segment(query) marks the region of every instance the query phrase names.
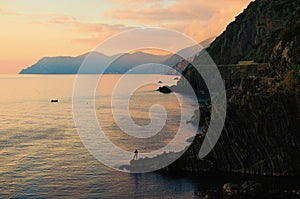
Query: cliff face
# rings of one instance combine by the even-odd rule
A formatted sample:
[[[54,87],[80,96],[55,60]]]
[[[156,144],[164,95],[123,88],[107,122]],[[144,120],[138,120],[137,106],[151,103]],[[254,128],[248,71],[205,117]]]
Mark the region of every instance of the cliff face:
[[[246,95],[240,96],[232,96],[228,105],[228,111],[224,129],[220,139],[209,158],[213,161],[218,169],[224,171],[243,172],[247,173],[273,175],[299,175],[300,162],[299,159],[300,155],[299,134],[300,130],[297,126],[297,110],[295,104],[295,99],[293,95],[285,92],[272,93],[268,94],[261,92],[251,96]],[[250,86],[256,86],[255,79],[248,80]]]
[[[225,124],[222,134],[212,152],[203,161],[196,158],[209,124],[209,107],[200,108],[200,112],[205,114],[206,120],[200,117],[200,124],[203,128],[203,133],[197,137],[191,146],[182,157],[167,169],[181,169],[189,171],[213,171],[236,172],[270,175],[300,175],[300,79],[299,26],[300,20],[299,13],[300,1],[278,0],[257,0],[250,4],[248,8],[229,25],[224,33],[213,42],[208,51],[217,64],[237,63],[241,59],[253,59],[258,62],[269,62],[269,63],[242,74],[240,71],[243,66],[232,69],[237,75],[235,83],[227,89],[227,112]],[[195,90],[203,85],[203,80],[190,66],[182,73]],[[221,71],[222,76],[225,80],[225,73]],[[182,85],[184,80],[181,80],[178,85]],[[195,58],[195,63],[200,56]]]
[[[299,42],[299,36],[296,40],[295,38],[300,32],[299,30],[300,24],[299,18],[300,14],[300,1],[298,0],[293,1],[287,0],[257,0],[251,3],[243,13],[236,17],[235,21],[228,25],[225,32],[218,37],[207,50],[217,64],[234,64],[241,60],[254,60],[261,63],[273,61],[274,59],[278,62],[281,58],[290,63],[296,63],[299,58],[294,59],[296,55],[289,54],[287,49],[283,50],[289,46],[292,51],[296,54],[296,51],[292,50],[296,44],[292,44],[289,42]]]
[[[187,93],[191,91],[190,89],[187,89],[188,84],[192,85],[194,91],[196,95],[202,98],[208,98],[208,90],[206,85],[203,79],[198,73],[196,69],[190,64],[188,65],[187,65],[185,70],[183,72],[182,70],[182,75],[186,78],[181,78],[177,83],[176,87],[171,89],[177,92],[183,93]]]
[[[227,91],[227,95],[228,105],[226,119],[223,131],[219,139],[212,152],[203,160],[198,160],[197,155],[209,125],[210,111],[209,107],[204,107],[200,108],[201,115],[200,124],[202,127],[202,135],[197,136],[192,145],[180,159],[168,168],[177,170],[178,168],[188,171],[212,171],[235,172],[269,175],[278,175],[289,176],[300,175],[300,118],[299,110],[300,94],[300,83],[299,75],[294,75],[297,70],[299,74],[299,68],[286,74],[283,81],[279,82],[276,78],[252,76],[242,78],[239,86],[234,87]]]

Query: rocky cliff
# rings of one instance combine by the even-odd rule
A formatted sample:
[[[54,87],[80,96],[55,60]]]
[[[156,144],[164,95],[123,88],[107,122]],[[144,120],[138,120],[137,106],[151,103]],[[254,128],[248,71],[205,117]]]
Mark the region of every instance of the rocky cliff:
[[[210,171],[239,172],[255,174],[300,176],[300,92],[300,59],[299,54],[300,1],[280,0],[257,0],[249,5],[247,9],[230,24],[224,33],[217,38],[207,50],[217,64],[223,64],[236,63],[240,60],[254,60],[258,62],[267,62],[266,67],[251,70],[248,74],[237,77],[235,84],[228,88],[227,93],[228,106],[225,124],[222,134],[212,152],[203,160],[198,160],[197,155],[209,124],[209,106],[204,106],[200,110],[202,117],[199,125],[203,126],[203,133],[197,137],[184,156],[165,170]],[[203,81],[200,75],[190,66],[182,73],[196,91],[203,87]],[[182,80],[177,84],[180,86],[187,83]],[[195,63],[201,56],[195,58]]]
[[[297,103],[300,99],[294,92],[290,92],[282,88],[287,86],[283,81],[279,84],[274,79],[252,76],[243,79],[239,87],[233,88],[227,92],[228,100],[228,109],[224,128],[220,138],[211,153],[203,160],[198,160],[197,155],[206,132],[209,125],[209,107],[202,107],[200,110],[201,114],[200,125],[203,126],[203,134],[196,137],[195,140],[184,156],[168,168],[171,170],[180,168],[187,171],[212,171],[235,172],[269,175],[286,175],[291,176],[295,175],[299,176],[300,163],[299,159],[300,155],[299,135],[300,129],[299,109],[297,109]],[[298,82],[298,88],[298,92],[300,87]]]
[[[217,38],[207,50],[217,64],[234,64],[241,60],[253,60],[257,62],[268,62],[273,61],[277,62],[281,60],[290,64],[292,63],[299,62],[299,56],[297,57],[297,52],[299,54],[299,43],[300,23],[299,19],[300,13],[300,0],[257,0],[249,4],[248,9],[245,9],[243,13],[236,17],[236,20],[227,26],[226,30]]]

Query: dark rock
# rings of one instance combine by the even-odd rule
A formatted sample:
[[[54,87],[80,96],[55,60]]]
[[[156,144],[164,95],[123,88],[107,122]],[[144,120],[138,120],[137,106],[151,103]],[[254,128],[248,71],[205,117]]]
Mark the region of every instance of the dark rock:
[[[161,86],[163,87],[160,87],[156,90],[158,91],[162,93],[163,93],[167,94],[172,92],[173,91],[169,88],[171,87],[165,86]]]
[[[237,198],[239,191],[239,186],[236,184],[229,183],[225,183],[222,188],[222,193],[225,198]]]
[[[175,90],[177,92],[183,93],[190,94],[194,92],[196,96],[200,97],[203,99],[207,99],[209,98],[209,94],[208,89],[203,79],[196,69],[190,64],[186,67],[186,68],[182,73],[182,75],[186,78],[180,78],[180,79],[177,83]],[[192,87],[192,89],[189,88]]]
[[[219,190],[211,189],[209,190],[207,190],[205,194],[204,199],[211,199],[222,198],[222,192],[221,194]]]
[[[261,195],[263,191],[262,189],[262,185],[259,183],[252,181],[245,181],[241,186],[241,197],[246,198],[252,198],[257,197]]]
[[[194,192],[195,196],[203,198],[203,197],[202,193],[198,192]]]

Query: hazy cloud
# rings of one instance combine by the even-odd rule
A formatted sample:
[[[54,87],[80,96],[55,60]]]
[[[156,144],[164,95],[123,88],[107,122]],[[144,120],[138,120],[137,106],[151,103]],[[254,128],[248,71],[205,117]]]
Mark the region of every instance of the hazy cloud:
[[[187,5],[186,2],[176,2],[175,4],[169,5],[165,7],[161,4],[153,4],[140,7],[130,6],[125,6],[125,8],[108,10],[106,13],[107,16],[118,19],[138,21],[144,23],[154,23],[167,21],[170,22],[187,21],[196,19],[200,20],[204,22],[210,18],[212,14],[211,8],[197,5],[191,1]]]
[[[162,5],[164,1],[167,1],[165,0],[112,0],[112,2],[118,4],[116,5],[120,7],[129,6],[137,6],[154,5]]]
[[[124,0],[129,4],[124,6],[124,1],[120,0],[114,0],[115,2],[119,2],[121,8],[111,9],[106,12],[107,16],[120,20],[126,20],[133,21],[147,25],[161,26],[174,29],[184,33],[199,41],[220,34],[233,19],[248,5],[251,0],[229,0],[215,1],[199,0],[195,1],[185,0],[177,0],[165,5],[162,3],[147,4],[148,0],[141,0],[145,4],[140,4],[140,6],[130,6],[134,1]]]
[[[113,25],[101,23],[87,23],[75,22],[74,24],[78,29],[78,30],[82,32],[90,33],[93,35],[89,36],[91,37],[74,39],[71,41],[76,42],[80,42],[92,44],[97,44],[102,41],[115,34],[134,28],[135,27],[129,27],[124,25],[118,24]]]
[[[0,14],[3,15],[13,15],[18,16],[22,14],[12,11],[13,10],[4,9],[0,7]]]
[[[18,13],[11,11],[6,11],[0,8],[0,14],[13,15],[18,15],[25,19],[31,20],[32,23],[37,24],[59,24],[75,28],[80,32],[84,32],[88,35],[84,38],[76,38],[71,40],[76,42],[93,43],[101,41],[116,33],[133,28],[126,25],[129,20],[141,26],[155,26],[174,29],[188,35],[199,42],[212,36],[217,36],[226,28],[227,24],[233,20],[235,16],[242,12],[243,8],[247,6],[251,0],[229,0],[215,1],[199,0],[195,1],[185,0],[168,0],[163,1],[159,0],[112,0],[113,4],[115,5],[115,9],[111,9],[106,11],[105,15],[113,19],[117,19],[119,24],[115,25],[103,22],[95,23],[86,23],[78,21],[76,18],[71,16],[47,13],[40,15],[33,15]]]
[[[47,16],[51,18],[47,21],[50,23],[59,24],[71,23],[76,22],[76,18],[67,16],[65,15],[51,15],[51,14]]]

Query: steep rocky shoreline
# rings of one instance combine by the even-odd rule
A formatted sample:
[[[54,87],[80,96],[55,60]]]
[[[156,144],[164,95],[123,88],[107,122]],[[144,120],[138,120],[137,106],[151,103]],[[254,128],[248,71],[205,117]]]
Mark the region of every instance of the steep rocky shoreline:
[[[202,107],[200,110],[202,117],[208,116],[205,118],[200,118],[203,134],[196,137],[192,145],[182,157],[166,170],[182,170],[194,172],[201,171],[211,171],[236,172],[254,174],[278,176],[300,176],[300,163],[299,159],[300,155],[299,146],[299,124],[298,113],[295,107],[296,100],[292,94],[283,92],[266,95],[264,92],[253,95],[249,94],[243,95],[241,90],[237,88],[229,91],[228,108],[225,124],[222,134],[212,152],[203,160],[199,160],[197,156],[209,124],[209,108]],[[255,78],[249,78],[247,83],[250,88],[254,87]]]
[[[300,56],[300,13],[300,2],[283,0],[257,0],[249,5],[247,9],[230,24],[224,33],[217,38],[207,50],[217,64],[235,64],[240,60],[252,60],[265,63],[246,70],[244,65],[233,68],[233,83],[227,87],[227,114],[224,129],[215,147],[205,159],[198,159],[198,153],[209,126],[210,114],[210,104],[201,105],[199,110],[201,114],[200,123],[195,125],[202,126],[202,134],[196,136],[192,144],[179,159],[164,169],[164,171],[211,172],[223,172],[252,174],[274,176],[300,176]],[[187,84],[191,85],[200,99],[207,99],[207,88],[202,78],[193,67],[193,65],[189,65],[182,73],[185,78],[181,78],[175,87],[171,87],[174,92],[184,92]],[[194,66],[201,58],[201,53],[193,61]],[[141,160],[133,162],[128,168],[133,167]],[[224,80],[228,72],[221,72]]]
[[[221,137],[211,153],[203,160],[198,160],[197,155],[209,124],[209,113],[206,119],[200,119],[200,124],[203,128],[203,134],[197,136],[192,145],[182,157],[164,170],[181,170],[194,172],[201,171],[212,171],[233,172],[277,176],[300,176],[300,105],[300,90],[299,51],[300,47],[299,28],[300,19],[299,15],[300,1],[273,1],[258,0],[251,3],[248,8],[231,23],[223,34],[217,38],[207,50],[213,58],[217,64],[229,64],[236,63],[240,60],[254,60],[258,62],[269,62],[268,67],[252,71],[245,76],[236,79],[236,84],[227,90],[228,109],[224,128]],[[188,83],[192,85],[197,95],[200,88],[204,89],[202,77],[190,66],[182,73],[186,80],[180,80],[177,85],[181,87]],[[209,108],[200,108],[202,114],[209,112]],[[200,55],[192,62],[197,65],[197,59],[201,59]]]

